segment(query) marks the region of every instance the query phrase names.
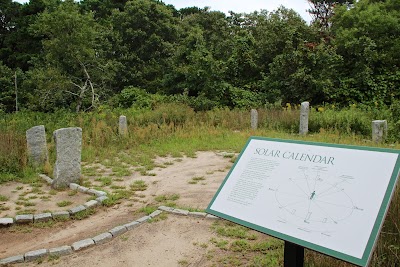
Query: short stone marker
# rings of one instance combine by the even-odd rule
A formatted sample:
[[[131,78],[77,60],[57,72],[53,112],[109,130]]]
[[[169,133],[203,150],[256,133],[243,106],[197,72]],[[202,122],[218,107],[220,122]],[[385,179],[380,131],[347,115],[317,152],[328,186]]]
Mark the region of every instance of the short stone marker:
[[[119,118],[119,135],[124,136],[126,136],[128,133],[127,123],[127,119],[126,116],[122,115]]]
[[[150,214],[148,215],[152,218],[153,218],[161,214],[163,212],[160,210],[156,210]]]
[[[142,217],[136,220],[137,222],[142,223],[149,220],[150,219],[152,218],[149,216],[145,216],[143,217]]]
[[[98,205],[99,205],[99,202],[95,200],[91,200],[87,202],[82,205],[85,206],[88,210],[89,208],[93,208]]]
[[[189,214],[189,216],[200,217],[206,217],[207,215],[207,213],[203,212],[189,212],[188,216]]]
[[[82,136],[82,129],[77,127],[72,127],[70,128],[64,128],[54,131],[53,136],[55,141],[56,147],[56,162],[54,168],[54,178],[52,186],[55,188],[64,188],[68,187],[70,183],[76,183],[79,181],[81,174],[81,158]]]
[[[27,149],[28,156],[29,162],[32,166],[36,167],[40,167],[44,165],[48,160],[48,155],[45,129],[44,125],[43,125],[33,127],[26,131]]]
[[[258,127],[258,113],[256,109],[251,109],[251,128],[252,130],[256,130]]]
[[[387,128],[388,130],[387,121],[385,120],[376,120],[372,121],[372,138],[373,142],[378,143],[385,141],[385,140],[387,136]]]
[[[304,135],[308,133],[309,112],[309,102],[302,102],[301,104],[300,117],[299,135]]]

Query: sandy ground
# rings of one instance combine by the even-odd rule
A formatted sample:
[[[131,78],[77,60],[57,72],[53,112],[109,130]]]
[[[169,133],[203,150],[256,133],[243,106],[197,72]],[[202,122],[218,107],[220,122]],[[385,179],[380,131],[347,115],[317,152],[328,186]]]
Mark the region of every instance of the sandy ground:
[[[155,204],[154,198],[159,195],[167,194],[179,194],[180,198],[175,201],[179,207],[187,207],[205,209],[216,192],[232,164],[230,158],[226,158],[214,152],[198,152],[196,158],[184,158],[180,161],[166,167],[153,170],[154,176],[141,176],[136,173],[126,178],[124,182],[128,183],[133,180],[142,179],[148,184],[147,190],[141,192],[140,201],[119,204],[110,208],[99,208],[95,214],[86,219],[79,221],[70,221],[58,224],[54,227],[43,229],[34,228],[29,231],[23,231],[13,228],[6,228],[0,229],[0,258],[21,254],[32,250],[69,245],[76,241],[92,237],[119,225],[135,220],[144,215],[137,213],[137,209],[149,204]],[[48,266],[56,264],[60,266],[207,266],[205,258],[205,249],[197,244],[211,240],[213,234],[210,228],[212,221],[203,219],[183,217],[169,214],[166,220],[144,224],[105,244],[60,258],[53,262],[44,261],[40,266]],[[200,176],[206,178],[195,184],[189,184],[192,178]],[[38,263],[26,263],[22,266],[34,266]],[[59,194],[52,198],[52,202],[57,202]],[[168,159],[156,159],[162,161]]]

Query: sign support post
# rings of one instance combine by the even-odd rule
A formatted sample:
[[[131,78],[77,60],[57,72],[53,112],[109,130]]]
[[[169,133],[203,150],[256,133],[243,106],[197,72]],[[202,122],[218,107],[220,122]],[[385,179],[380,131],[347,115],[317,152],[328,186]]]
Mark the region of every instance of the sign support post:
[[[284,250],[284,267],[303,267],[304,263],[304,247],[297,245],[287,241],[285,241]]]

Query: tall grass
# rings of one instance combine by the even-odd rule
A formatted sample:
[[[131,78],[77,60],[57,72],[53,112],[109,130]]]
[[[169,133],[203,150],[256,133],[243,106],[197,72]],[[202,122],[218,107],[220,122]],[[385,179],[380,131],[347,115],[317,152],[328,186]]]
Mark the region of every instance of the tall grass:
[[[370,142],[371,121],[375,119],[389,119],[389,128],[395,133],[389,135],[390,147],[399,148],[396,129],[400,126],[388,109],[379,110],[375,109],[367,110],[355,107],[339,110],[332,108],[319,109],[319,111],[312,109],[309,123],[310,135],[298,136],[299,118],[299,110],[295,108],[275,109],[259,109],[259,129],[250,130],[250,112],[245,110],[216,109],[202,112],[194,112],[190,107],[180,104],[163,104],[150,110],[122,109],[112,110],[104,106],[96,112],[76,114],[61,110],[51,114],[32,112],[20,112],[16,114],[5,114],[0,119],[0,183],[22,176],[26,168],[26,151],[25,130],[37,125],[45,125],[50,155],[50,161],[54,163],[54,143],[52,139],[52,132],[57,129],[74,126],[83,128],[83,140],[82,161],[89,162],[118,158],[132,165],[148,165],[151,169],[151,159],[158,155],[162,156],[170,154],[179,155],[192,155],[199,150],[226,150],[240,152],[249,136],[254,135],[288,139],[294,139],[333,143],[360,145],[377,145]],[[399,228],[400,206],[400,190],[397,188],[383,228],[370,266],[400,266],[400,232]],[[312,252],[306,252],[306,266],[350,266],[352,265]],[[121,114],[128,117],[128,137],[118,136],[118,118]],[[378,146],[389,147],[389,144],[382,144]]]

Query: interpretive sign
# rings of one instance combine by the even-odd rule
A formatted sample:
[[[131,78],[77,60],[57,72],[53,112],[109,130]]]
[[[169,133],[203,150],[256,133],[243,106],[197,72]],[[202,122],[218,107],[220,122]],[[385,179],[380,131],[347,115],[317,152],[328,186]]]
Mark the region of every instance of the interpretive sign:
[[[338,145],[252,137],[248,141],[235,164],[230,171],[206,211],[220,217],[304,247],[362,266],[367,266],[385,216],[398,178],[400,163],[399,150]]]

